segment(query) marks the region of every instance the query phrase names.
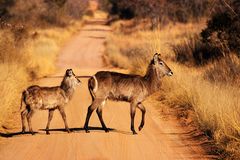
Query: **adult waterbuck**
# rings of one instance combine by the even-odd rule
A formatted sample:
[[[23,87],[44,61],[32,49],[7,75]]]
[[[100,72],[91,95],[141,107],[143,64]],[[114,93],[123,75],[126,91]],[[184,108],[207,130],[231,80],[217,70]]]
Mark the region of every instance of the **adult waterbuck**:
[[[48,122],[47,123],[46,130],[46,134],[49,134],[49,126],[53,116],[54,110],[57,109],[59,110],[65,125],[66,132],[70,132],[67,122],[65,113],[64,108],[67,102],[72,98],[74,91],[76,87],[80,82],[80,81],[75,75],[72,69],[67,69],[63,79],[60,86],[52,87],[41,87],[36,85],[28,87],[22,94],[21,104],[21,108],[22,130],[23,134],[25,131],[25,118],[27,118],[28,126],[29,126],[29,130],[33,135],[34,133],[32,129],[31,120],[31,119],[33,115],[36,110],[49,110]],[[22,104],[24,102],[25,105]]]
[[[106,133],[109,131],[104,122],[102,116],[102,109],[107,99],[112,100],[123,101],[130,102],[131,127],[132,134],[137,134],[134,127],[134,120],[136,108],[140,109],[142,113],[142,119],[139,128],[139,132],[143,128],[145,120],[145,114],[146,110],[142,103],[148,96],[159,90],[161,83],[161,78],[166,75],[171,76],[174,74],[164,61],[160,58],[160,54],[156,53],[148,66],[147,71],[145,76],[134,75],[124,74],[114,72],[104,71],[97,72],[94,76],[90,78],[88,82],[88,86],[90,93],[92,97],[92,104],[88,108],[88,110],[85,123],[84,128],[87,133],[89,132],[88,124],[92,113],[96,108],[96,111],[102,126]]]

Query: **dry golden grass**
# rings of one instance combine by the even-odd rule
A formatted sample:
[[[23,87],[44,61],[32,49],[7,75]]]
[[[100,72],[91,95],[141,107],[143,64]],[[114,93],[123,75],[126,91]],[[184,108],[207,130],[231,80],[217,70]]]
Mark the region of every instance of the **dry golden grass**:
[[[15,115],[19,112],[20,105],[21,93],[26,87],[32,83],[35,78],[44,76],[53,72],[55,68],[54,63],[56,59],[58,53],[61,47],[68,38],[69,38],[81,27],[82,23],[80,22],[74,22],[69,27],[65,28],[53,28],[41,30],[34,31],[35,35],[34,37],[30,37],[26,39],[23,39],[21,45],[16,45],[13,34],[9,31],[4,31],[0,33],[5,39],[0,41],[0,71],[1,75],[0,80],[0,89],[1,91],[0,96],[5,98],[0,99],[1,106],[0,107],[1,110],[0,115],[0,131],[6,131],[9,129],[13,129],[16,125],[16,121],[19,121],[18,116]]]
[[[240,139],[239,135],[240,131],[240,121],[239,123],[240,114],[239,109],[240,111],[240,101],[238,97],[240,96],[240,91],[238,87],[228,84],[212,83],[202,78],[201,72],[196,69],[190,69],[186,67],[176,64],[170,63],[174,73],[174,77],[169,79],[164,79],[163,90],[164,102],[169,105],[182,107],[186,109],[193,109],[195,112],[197,122],[203,130],[210,132],[215,140],[222,148],[231,153],[236,157],[239,156],[239,151],[237,146],[240,144]]]
[[[206,79],[212,82],[218,82],[223,84],[226,83],[231,84],[235,86],[240,87],[240,61],[236,54],[232,53],[228,55],[218,61],[213,62],[213,63],[208,65],[207,70],[206,70],[204,75],[205,79]]]
[[[26,52],[27,52],[31,60],[29,63],[29,69],[33,72],[37,72],[37,77],[42,76],[53,72],[55,68],[55,64],[56,56],[59,51],[60,48],[66,40],[72,36],[79,28],[83,24],[80,22],[73,22],[72,25],[66,28],[57,28],[59,27],[36,31],[38,34],[37,38],[33,40],[28,42],[28,47],[26,48]]]
[[[191,34],[198,33],[205,25],[204,21],[200,24],[194,24],[190,23],[185,25],[181,24],[171,24],[166,27],[162,30],[150,31],[149,30],[145,31],[140,31],[134,32],[130,34],[123,34],[117,29],[117,32],[110,36],[107,41],[112,43],[106,43],[106,55],[110,58],[107,60],[115,66],[122,68],[128,68],[132,66],[131,71],[136,73],[135,69],[139,69],[139,67],[134,67],[140,63],[141,63],[140,67],[144,65],[143,69],[136,72],[140,74],[145,74],[145,67],[148,63],[154,53],[157,52],[168,59],[171,59],[175,56],[170,46],[174,43],[181,43],[185,39]],[[119,28],[120,27],[118,21],[117,24],[113,24],[113,28]]]
[[[204,67],[187,67],[173,61],[174,52],[171,49],[170,44],[176,44],[184,41],[187,36],[200,32],[204,24],[188,24],[186,25],[182,25],[168,26],[164,29],[160,31],[141,31],[133,32],[131,36],[122,34],[119,32],[113,34],[115,35],[110,36],[107,42],[106,53],[110,62],[116,66],[128,69],[133,73],[144,74],[148,63],[152,56],[156,52],[160,52],[174,73],[174,76],[170,78],[163,78],[162,92],[160,94],[162,98],[162,103],[166,104],[169,106],[176,106],[184,108],[186,110],[194,110],[195,115],[193,119],[198,125],[199,123],[201,129],[210,132],[212,136],[218,145],[231,154],[233,158],[240,158],[239,146],[240,144],[240,99],[239,101],[240,93],[239,87],[226,82],[222,83],[219,83],[215,81],[210,81],[205,75],[207,69],[212,67],[211,65]],[[217,64],[221,65],[222,61]],[[229,73],[224,76],[227,77]]]

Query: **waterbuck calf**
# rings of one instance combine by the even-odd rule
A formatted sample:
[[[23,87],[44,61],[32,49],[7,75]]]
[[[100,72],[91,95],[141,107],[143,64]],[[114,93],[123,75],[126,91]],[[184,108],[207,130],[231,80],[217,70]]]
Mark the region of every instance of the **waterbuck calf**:
[[[102,109],[107,99],[112,100],[123,101],[130,102],[131,127],[132,134],[137,134],[134,128],[134,120],[136,108],[140,109],[142,113],[142,119],[139,128],[139,132],[143,128],[145,119],[145,114],[146,110],[142,103],[148,96],[159,90],[161,83],[161,78],[166,75],[171,76],[174,74],[164,61],[160,58],[160,54],[156,53],[148,66],[147,71],[145,76],[134,75],[124,74],[113,72],[103,71],[97,72],[94,76],[89,79],[88,84],[89,90],[92,97],[92,104],[88,108],[88,110],[85,123],[84,128],[87,133],[89,132],[88,125],[92,112],[96,109],[98,117],[105,132],[109,131],[104,122],[102,116]]]
[[[49,134],[49,126],[53,116],[54,110],[57,109],[59,110],[65,125],[66,132],[70,132],[66,119],[66,115],[64,109],[64,107],[69,100],[71,99],[73,94],[76,87],[80,82],[80,81],[75,75],[72,70],[73,69],[67,69],[63,79],[60,86],[50,87],[41,87],[36,85],[28,87],[22,94],[21,107],[22,132],[24,133],[26,128],[25,125],[25,118],[27,118],[28,126],[29,126],[29,130],[33,135],[34,133],[32,129],[31,120],[31,119],[33,115],[36,110],[49,110],[48,120],[46,128],[46,134]],[[25,105],[23,106],[22,102],[23,103],[24,101]]]

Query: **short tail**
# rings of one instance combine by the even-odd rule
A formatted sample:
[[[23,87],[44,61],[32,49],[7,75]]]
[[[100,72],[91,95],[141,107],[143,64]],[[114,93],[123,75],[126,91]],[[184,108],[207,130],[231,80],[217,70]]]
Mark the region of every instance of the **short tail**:
[[[95,93],[96,93],[98,88],[98,84],[97,80],[95,76],[91,77],[88,81],[88,87],[90,94],[92,98],[92,102],[95,98]]]
[[[28,91],[26,90],[25,89],[22,93],[21,101],[20,110],[19,111],[21,112],[26,109],[23,107],[23,103],[27,104],[26,103],[25,100],[26,102],[26,96],[28,95]]]

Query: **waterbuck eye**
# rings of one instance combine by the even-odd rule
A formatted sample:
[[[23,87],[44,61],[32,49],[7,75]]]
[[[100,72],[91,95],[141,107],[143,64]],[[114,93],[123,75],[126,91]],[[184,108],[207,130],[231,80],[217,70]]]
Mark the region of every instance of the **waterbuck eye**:
[[[163,62],[159,62],[160,65],[163,65]]]

